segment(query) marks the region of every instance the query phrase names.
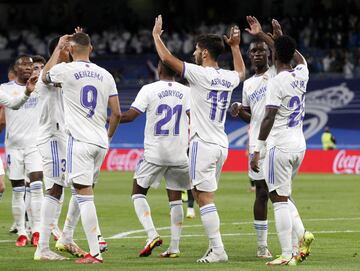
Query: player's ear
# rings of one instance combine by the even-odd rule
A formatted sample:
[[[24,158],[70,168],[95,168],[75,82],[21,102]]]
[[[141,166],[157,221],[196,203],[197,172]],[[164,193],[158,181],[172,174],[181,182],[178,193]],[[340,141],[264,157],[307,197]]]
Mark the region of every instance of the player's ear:
[[[93,46],[91,44],[89,50],[89,56],[93,50]]]
[[[202,58],[204,58],[208,57],[209,52],[207,51],[209,50],[206,49],[202,50],[201,55],[202,53]]]

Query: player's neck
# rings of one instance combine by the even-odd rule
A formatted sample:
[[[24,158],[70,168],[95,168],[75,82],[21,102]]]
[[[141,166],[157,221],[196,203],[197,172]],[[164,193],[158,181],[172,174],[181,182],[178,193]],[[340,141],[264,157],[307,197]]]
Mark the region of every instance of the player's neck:
[[[269,66],[267,65],[259,67],[255,67],[255,74],[258,75],[264,74],[269,68]]]
[[[159,76],[159,80],[162,81],[175,81],[174,77],[166,76]]]
[[[200,66],[207,67],[212,67],[218,69],[219,67],[217,61],[210,59],[204,59],[202,65]]]
[[[18,85],[26,85],[27,80],[19,78],[16,78],[15,81]]]
[[[277,63],[276,67],[277,71],[277,73],[279,73],[283,71],[288,71],[293,69],[291,65],[292,64]]]
[[[90,62],[89,57],[88,55],[73,55],[73,61],[77,61]]]

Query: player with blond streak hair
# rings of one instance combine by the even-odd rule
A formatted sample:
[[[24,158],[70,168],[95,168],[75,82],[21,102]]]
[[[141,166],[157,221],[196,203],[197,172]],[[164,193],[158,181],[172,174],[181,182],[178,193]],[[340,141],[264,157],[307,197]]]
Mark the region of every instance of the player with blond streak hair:
[[[162,31],[162,18],[160,14],[155,20],[153,31],[153,36],[157,52],[160,58],[165,64],[188,80],[190,87],[190,117],[191,121],[190,130],[190,177],[197,202],[199,206],[202,223],[209,241],[209,247],[205,254],[197,261],[203,263],[228,262],[228,256],[225,251],[220,232],[220,220],[214,200],[215,193],[217,189],[222,167],[227,157],[228,151],[228,139],[224,129],[226,113],[230,103],[232,91],[237,87],[239,83],[245,76],[245,66],[240,51],[240,31],[237,26],[231,28],[230,38],[224,37],[225,41],[230,47],[232,52],[235,71],[221,69],[218,64],[218,58],[224,49],[223,39],[217,35],[209,34],[201,35],[197,40],[194,55],[196,64],[185,63],[171,54],[164,44],[161,38]]]

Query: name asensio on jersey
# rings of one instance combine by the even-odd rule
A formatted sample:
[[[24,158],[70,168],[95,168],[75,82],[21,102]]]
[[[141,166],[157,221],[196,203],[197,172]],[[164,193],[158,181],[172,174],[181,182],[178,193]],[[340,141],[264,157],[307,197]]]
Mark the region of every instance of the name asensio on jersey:
[[[226,80],[218,78],[214,78],[216,79],[212,79],[211,82],[211,86],[214,86],[219,85],[223,86],[227,88],[233,88],[233,84],[230,82]]]
[[[103,75],[94,71],[86,70],[82,71],[80,71],[74,74],[75,79],[78,80],[84,78],[93,78],[97,79],[102,82],[103,80]]]

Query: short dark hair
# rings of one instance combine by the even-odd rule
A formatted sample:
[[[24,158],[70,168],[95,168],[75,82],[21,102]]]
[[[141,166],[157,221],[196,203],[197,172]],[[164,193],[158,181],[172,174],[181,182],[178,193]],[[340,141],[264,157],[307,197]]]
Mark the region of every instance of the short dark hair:
[[[267,43],[263,40],[257,37],[253,38],[250,42],[250,44],[255,43],[265,43],[265,44]]]
[[[224,49],[224,45],[223,41],[221,37],[215,34],[205,34],[198,36],[196,40],[197,45],[202,49],[207,49],[209,52],[212,58],[217,61],[218,57],[223,53]]]
[[[276,55],[279,60],[283,63],[285,64],[289,64],[293,58],[296,48],[296,43],[294,39],[289,36],[285,35],[284,35],[275,39],[274,44]]]
[[[46,61],[44,57],[40,55],[35,55],[31,57],[34,63],[41,63],[45,65],[46,63]]]
[[[71,41],[77,44],[77,45],[84,46],[89,46],[91,43],[89,35],[85,33],[81,32],[77,33],[76,33],[71,37]]]
[[[175,72],[164,63],[160,60],[159,63],[160,67],[161,65],[162,71],[165,75],[166,75],[170,77],[174,77],[176,74],[176,72]]]
[[[60,37],[61,36],[58,36],[54,38],[49,41],[48,46],[48,53],[50,57],[53,53],[59,41]]]

